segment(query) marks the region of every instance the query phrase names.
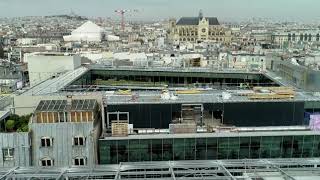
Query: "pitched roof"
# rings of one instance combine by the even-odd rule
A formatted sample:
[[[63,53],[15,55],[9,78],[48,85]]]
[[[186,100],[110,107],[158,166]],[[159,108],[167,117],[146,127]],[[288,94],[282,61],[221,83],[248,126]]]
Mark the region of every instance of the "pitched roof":
[[[199,17],[182,17],[182,19],[181,17],[177,23],[177,25],[198,25],[200,20],[202,19]],[[217,18],[215,17],[205,17],[207,21],[208,20],[209,21],[209,25],[220,25],[220,24]]]

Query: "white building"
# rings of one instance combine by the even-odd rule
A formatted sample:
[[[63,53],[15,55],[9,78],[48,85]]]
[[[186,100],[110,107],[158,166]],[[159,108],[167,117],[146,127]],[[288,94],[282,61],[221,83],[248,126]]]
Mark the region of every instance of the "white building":
[[[64,38],[64,41],[69,41],[67,42],[73,41],[82,42],[80,41],[91,42],[99,42],[101,41],[103,37],[105,32],[104,29],[90,21],[85,22],[83,25],[71,32],[71,35],[66,36],[62,37]]]
[[[273,33],[271,38],[272,42],[278,45],[283,46],[288,46],[289,44],[300,43],[315,43],[315,42],[319,43],[320,41],[320,32],[317,30],[293,30],[291,31],[281,31],[275,32]]]
[[[73,70],[81,66],[81,57],[78,55],[73,54],[51,53],[35,53],[27,56],[26,59],[28,64],[28,68],[30,85],[31,87],[57,75],[64,72],[68,71]]]
[[[265,55],[257,53],[239,52],[233,52],[229,54],[228,54],[227,58],[228,62],[228,67],[232,69],[246,70],[249,71],[262,71],[266,70],[266,59]]]

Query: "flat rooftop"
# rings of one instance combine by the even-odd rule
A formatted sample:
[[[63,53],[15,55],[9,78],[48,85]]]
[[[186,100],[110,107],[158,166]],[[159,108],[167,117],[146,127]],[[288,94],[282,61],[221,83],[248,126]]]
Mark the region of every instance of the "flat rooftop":
[[[110,105],[115,104],[145,104],[149,103],[154,104],[160,104],[165,103],[169,104],[176,103],[225,103],[248,102],[297,102],[316,101],[320,101],[320,97],[313,94],[313,93],[304,91],[296,88],[296,93],[294,98],[290,99],[250,99],[246,96],[241,95],[241,94],[249,91],[227,87],[223,87],[219,89],[207,88],[209,89],[202,88],[199,93],[189,94],[178,94],[176,99],[161,99],[161,88],[149,87],[144,87],[145,90],[135,91],[129,95],[119,95],[111,91],[99,91],[90,92],[86,91],[86,86],[81,90],[77,92],[72,92],[64,91],[66,87],[70,85],[91,70],[94,69],[118,72],[122,70],[130,71],[163,72],[182,72],[186,73],[199,72],[205,73],[207,72],[220,74],[222,76],[227,73],[237,75],[237,74],[248,75],[264,75],[282,86],[293,87],[294,85],[272,72],[249,72],[230,69],[216,70],[208,68],[171,68],[153,67],[149,68],[133,67],[105,67],[102,65],[93,65],[88,68],[86,67],[81,67],[75,70],[64,73],[59,76],[45,81],[29,89],[26,89],[21,95],[33,96],[34,95],[64,95],[72,93],[74,95],[81,95],[90,93],[92,95],[99,93],[100,94],[105,94],[105,103]],[[231,95],[230,98],[223,98],[221,93],[227,93]],[[169,88],[170,92],[174,93],[179,89]],[[122,89],[126,87],[116,87],[115,85],[114,89]],[[133,100],[132,94],[136,96]],[[181,86],[180,90],[184,88]]]
[[[262,72],[256,71],[250,71],[235,69],[228,68],[224,68],[220,70],[216,68],[196,67],[188,67],[184,68],[176,67],[149,67],[129,66],[118,66],[120,67],[106,65],[100,64],[92,64],[94,65],[90,65],[90,69],[93,70],[99,70],[118,71],[127,71],[125,70],[132,71],[147,71],[151,72],[155,71],[164,72],[184,72],[188,73],[197,72],[218,73],[223,74],[231,73],[236,74],[263,74]]]
[[[291,99],[249,99],[249,97],[242,94],[245,93],[251,92],[253,91],[243,90],[217,90],[211,89],[213,90],[202,90],[198,93],[192,94],[174,94],[178,97],[175,99],[161,99],[161,91],[134,91],[129,95],[119,95],[115,92],[111,91],[112,92],[106,92],[106,96],[105,103],[109,105],[124,104],[165,104],[186,103],[226,103],[249,102],[299,102],[316,101],[320,101],[320,96],[315,96],[311,93],[301,91],[296,92],[295,97]],[[231,95],[230,98],[227,99],[222,96],[223,93],[227,93]],[[170,92],[174,93],[177,92],[173,90]],[[136,95],[134,99],[132,95]]]
[[[320,131],[302,130],[292,130],[274,131],[270,131],[273,127],[269,127],[272,128],[268,131],[245,132],[225,132],[203,133],[197,133],[175,134],[164,133],[160,134],[145,134],[129,135],[126,137],[105,137],[99,140],[115,140],[146,139],[162,139],[183,138],[200,138],[221,137],[237,137],[266,136],[286,136],[307,135],[320,135]]]

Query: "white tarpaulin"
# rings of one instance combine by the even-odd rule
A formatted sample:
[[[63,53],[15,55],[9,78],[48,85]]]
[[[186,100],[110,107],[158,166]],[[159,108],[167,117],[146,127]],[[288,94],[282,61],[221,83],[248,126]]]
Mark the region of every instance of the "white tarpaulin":
[[[64,41],[81,41],[94,42],[98,42],[102,40],[102,36],[104,32],[104,29],[90,21],[88,21],[82,25],[78,28],[71,32],[71,35],[66,36],[62,37],[64,38]]]
[[[309,125],[310,129],[318,131],[320,130],[320,114],[313,114],[315,115],[310,115],[310,121]]]

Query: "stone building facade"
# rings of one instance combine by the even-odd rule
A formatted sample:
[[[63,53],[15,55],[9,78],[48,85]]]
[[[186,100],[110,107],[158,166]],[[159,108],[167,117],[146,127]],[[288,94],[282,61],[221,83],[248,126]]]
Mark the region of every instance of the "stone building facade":
[[[198,17],[182,17],[177,21],[174,19],[170,19],[169,24],[169,33],[168,38],[172,43],[188,42],[195,43],[205,41],[220,42],[218,43],[230,44],[231,40],[231,30],[228,28],[221,25],[216,17],[204,17],[201,11]]]

